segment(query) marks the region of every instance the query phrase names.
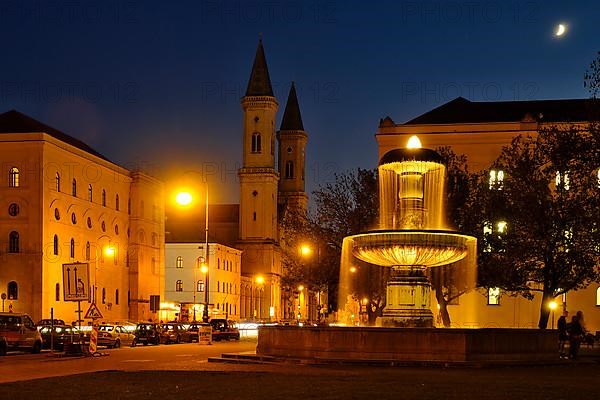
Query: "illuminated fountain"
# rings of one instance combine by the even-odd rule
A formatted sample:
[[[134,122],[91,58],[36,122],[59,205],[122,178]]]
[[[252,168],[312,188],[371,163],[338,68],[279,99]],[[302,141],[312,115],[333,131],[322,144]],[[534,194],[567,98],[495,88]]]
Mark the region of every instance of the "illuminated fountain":
[[[365,268],[364,273],[374,268],[390,272],[386,287],[386,305],[377,327],[355,326],[351,324],[344,326],[297,327],[293,326],[261,326],[259,330],[256,357],[261,360],[300,359],[310,362],[365,362],[389,365],[411,363],[441,363],[546,361],[556,358],[556,337],[552,331],[542,332],[530,329],[483,328],[479,329],[451,328],[433,328],[433,315],[430,309],[431,286],[428,277],[441,268],[451,271],[473,283],[476,264],[476,239],[451,230],[446,226],[444,210],[446,171],[438,152],[421,148],[418,138],[412,137],[407,148],[393,150],[382,156],[379,166],[380,219],[378,229],[344,238],[340,279],[340,305],[355,293],[350,283],[356,283],[357,267]]]
[[[379,163],[380,229],[344,238],[344,254],[349,254],[369,264],[391,268],[390,278],[387,283],[386,303],[380,323],[384,326],[413,327],[433,327],[433,314],[430,308],[430,292],[431,286],[427,277],[427,269],[451,264],[456,268],[466,268],[475,273],[476,238],[460,234],[447,228],[444,203],[445,195],[446,169],[439,154],[432,150],[422,148],[418,137],[412,136],[405,149],[396,149],[384,154]],[[342,270],[353,261],[342,259]]]

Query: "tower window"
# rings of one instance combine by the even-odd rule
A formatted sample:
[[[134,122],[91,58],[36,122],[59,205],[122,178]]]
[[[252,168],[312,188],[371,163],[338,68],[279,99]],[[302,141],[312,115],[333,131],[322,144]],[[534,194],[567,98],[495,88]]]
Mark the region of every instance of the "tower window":
[[[71,238],[70,245],[70,258],[75,258],[75,242],[73,238]]]
[[[104,287],[102,290],[102,304],[105,304],[106,302],[106,290]]]
[[[20,249],[19,248],[19,233],[15,231],[11,231],[9,235],[9,253],[19,253]]]
[[[87,242],[86,245],[86,250],[85,258],[86,256],[86,261],[89,261],[91,257],[91,247],[89,242]]]
[[[285,169],[285,178],[288,179],[293,179],[294,177],[294,165],[293,161],[290,160],[286,162]]]
[[[89,184],[88,187],[88,201],[92,202],[93,198],[93,189],[91,184]]]
[[[255,212],[253,212],[253,221],[256,221],[257,217],[257,213]]]
[[[55,188],[57,192],[60,192],[61,181],[60,174],[57,172],[55,176]]]
[[[72,196],[77,196],[77,182],[75,178],[72,181]]]
[[[177,280],[176,283],[176,292],[182,292],[183,290],[183,281],[181,280]]]
[[[18,204],[14,203],[12,203],[9,205],[8,212],[9,215],[14,217],[18,215],[19,213],[19,208]]]
[[[115,304],[118,305],[119,305],[119,289],[116,289],[115,292]]]
[[[55,288],[55,301],[60,301],[60,284],[58,283],[56,283]]]
[[[59,240],[57,235],[55,233],[53,240],[53,253],[54,255],[58,255],[59,253]]]
[[[9,172],[9,187],[19,187],[19,178],[20,172],[19,174],[19,169],[15,167],[12,167]]]
[[[252,153],[261,153],[262,149],[261,142],[261,134],[257,132],[254,132],[252,136],[252,144],[251,149]]]
[[[488,288],[488,305],[500,305],[500,288],[494,287],[496,288]]]
[[[106,206],[106,192],[103,188],[102,193],[102,206]]]
[[[120,195],[116,194],[115,203],[115,207],[118,212],[120,208],[119,196]]]

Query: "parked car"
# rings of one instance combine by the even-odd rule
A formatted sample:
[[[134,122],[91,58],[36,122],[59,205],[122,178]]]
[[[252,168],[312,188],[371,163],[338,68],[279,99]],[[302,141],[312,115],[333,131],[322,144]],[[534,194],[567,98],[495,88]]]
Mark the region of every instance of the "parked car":
[[[125,329],[123,326],[119,325],[103,324],[98,327],[98,335],[97,344],[101,346],[106,346],[110,348],[118,348],[122,345],[131,345],[135,338],[134,332]]]
[[[210,326],[210,324],[206,323],[197,322],[189,325],[187,329],[190,335],[190,341],[193,342],[198,342],[199,338],[198,334],[201,326]]]
[[[5,345],[7,351],[12,350],[27,350],[33,353],[40,353],[43,341],[40,333],[31,319],[27,314],[15,313],[0,313],[0,337],[4,337]]]
[[[55,320],[49,319],[43,319],[39,321],[38,322],[36,325],[38,327],[38,331],[41,327],[46,326],[51,326],[53,320],[55,326],[62,325],[66,325],[64,320],[60,319],[53,319]]]
[[[50,349],[52,343],[54,349],[60,351],[64,349],[65,344],[80,343],[83,341],[83,334],[75,327],[63,324],[61,325],[56,325],[52,326],[48,325],[41,326],[39,330],[43,340],[43,348]]]
[[[162,329],[161,338],[163,343],[167,344],[171,343],[192,342],[192,336],[188,329],[187,329],[180,323],[175,322],[171,322],[162,325]]]
[[[212,341],[227,340],[240,340],[240,332],[235,322],[230,320],[222,319],[213,319],[209,321],[209,322],[212,327]]]
[[[153,323],[141,323],[136,326],[134,333],[134,339],[131,346],[135,346],[139,343],[142,343],[144,345],[153,344],[157,345],[160,344],[161,338],[161,328],[159,324]]]

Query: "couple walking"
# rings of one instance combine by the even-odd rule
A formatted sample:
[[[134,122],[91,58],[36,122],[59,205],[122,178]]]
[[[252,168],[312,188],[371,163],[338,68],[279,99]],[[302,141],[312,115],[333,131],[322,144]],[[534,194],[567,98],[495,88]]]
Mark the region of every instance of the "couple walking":
[[[559,334],[559,356],[563,359],[576,359],[578,355],[580,345],[584,339],[587,332],[585,326],[583,312],[579,310],[569,323],[567,320],[569,313],[565,310],[557,322],[557,326]],[[565,351],[565,346],[568,341],[569,343],[568,353]]]

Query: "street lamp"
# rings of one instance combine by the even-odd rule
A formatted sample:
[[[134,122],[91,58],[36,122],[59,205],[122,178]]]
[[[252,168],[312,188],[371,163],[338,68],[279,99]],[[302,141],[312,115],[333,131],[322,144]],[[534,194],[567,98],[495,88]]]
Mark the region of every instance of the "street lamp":
[[[202,271],[205,275],[205,294],[203,314],[203,322],[208,322],[209,318],[208,309],[209,299],[208,295],[209,287],[209,276],[208,272],[209,258],[208,237],[209,227],[209,218],[208,214],[209,210],[209,204],[208,185],[206,186],[205,209],[205,236],[204,257],[204,261],[201,268]],[[190,205],[193,201],[193,197],[191,193],[186,191],[183,191],[176,194],[175,201],[181,206],[185,207]],[[197,286],[196,278],[194,284],[193,300],[195,308]],[[195,318],[195,309],[194,310],[194,320]]]
[[[258,317],[260,321],[262,318],[262,309],[261,311],[262,303],[262,285],[264,284],[265,280],[263,276],[259,275],[260,276],[257,276],[255,280],[258,285],[259,285],[258,292],[259,292],[258,297]]]

